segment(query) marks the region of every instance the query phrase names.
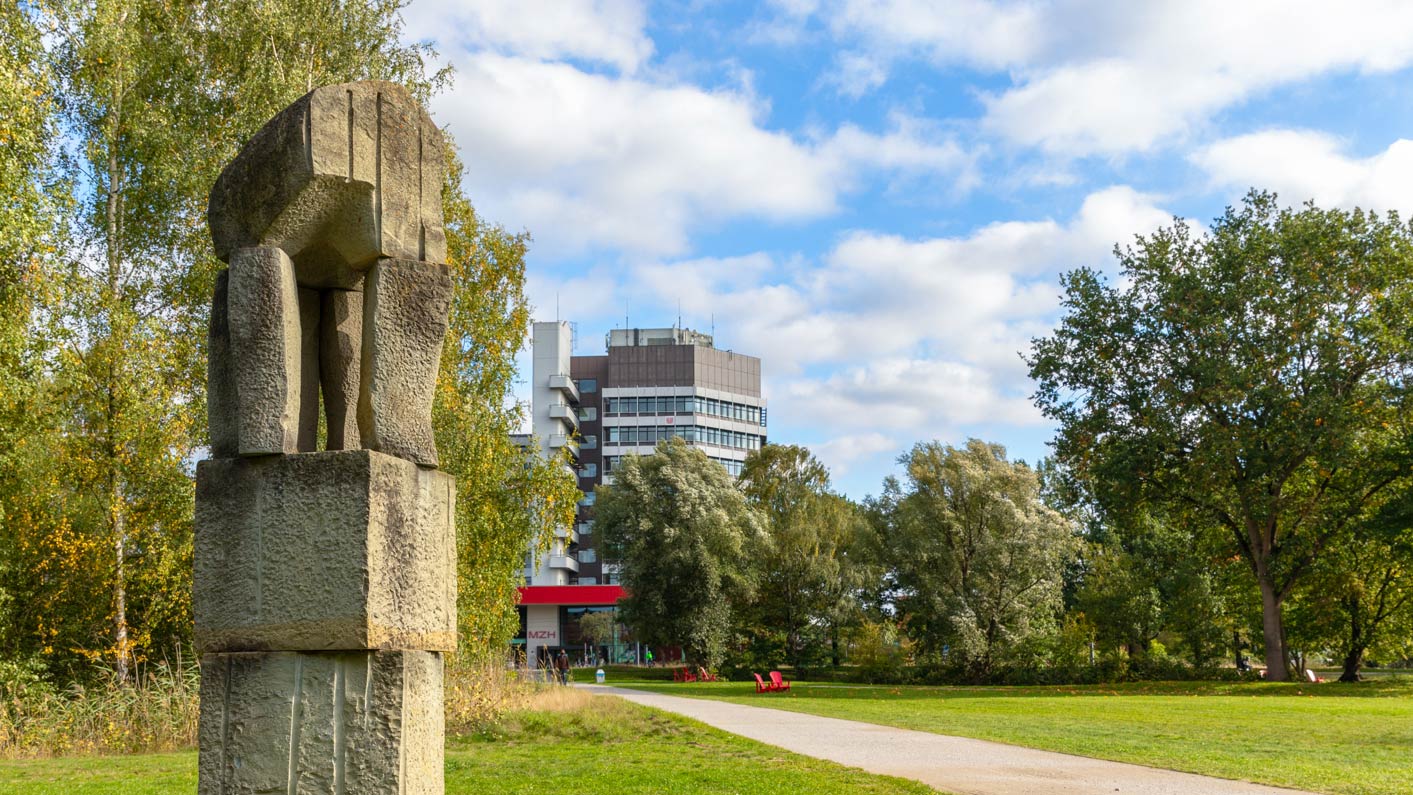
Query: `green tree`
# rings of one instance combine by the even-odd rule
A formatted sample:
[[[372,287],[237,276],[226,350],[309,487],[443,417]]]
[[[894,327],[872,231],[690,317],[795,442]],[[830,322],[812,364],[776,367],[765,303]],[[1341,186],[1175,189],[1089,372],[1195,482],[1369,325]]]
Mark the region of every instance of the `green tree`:
[[[1325,651],[1342,665],[1340,681],[1359,682],[1367,653],[1393,633],[1407,639],[1407,630],[1413,627],[1413,489],[1405,489],[1351,526],[1348,536],[1339,540],[1317,563],[1303,589],[1297,593],[1292,610],[1292,636],[1308,648]]]
[[[32,626],[38,608],[29,597],[28,579],[32,576],[30,546],[36,540],[28,530],[51,509],[54,483],[43,465],[47,457],[31,440],[50,437],[55,417],[39,388],[47,345],[40,320],[56,287],[53,254],[63,235],[57,212],[63,196],[54,190],[50,153],[56,132],[54,104],[37,15],[22,5],[13,3],[0,7],[0,231],[0,349],[0,657],[35,652],[18,626]]]
[[[827,642],[837,641],[837,625],[849,622],[858,612],[856,593],[863,572],[850,553],[867,524],[858,508],[830,490],[828,470],[804,446],[768,445],[748,456],[738,484],[759,514],[772,541],[758,562],[760,587],[739,631],[768,648],[760,650],[767,655],[780,654],[795,669],[824,660]]]
[[[594,647],[613,644],[617,642],[618,636],[618,624],[617,617],[614,611],[606,611],[589,612],[582,615],[579,622],[581,634],[585,642]]]
[[[0,8],[0,228],[0,429],[0,655],[48,657],[54,667],[74,672],[99,659],[126,676],[132,663],[190,640],[191,466],[205,446],[206,328],[214,277],[223,266],[214,256],[206,223],[207,195],[218,173],[267,119],[314,86],[363,79],[399,81],[424,101],[445,84],[446,73],[427,74],[424,47],[402,43],[401,0],[196,0],[41,0]],[[567,517],[577,496],[561,462],[532,461],[508,441],[520,409],[506,403],[529,312],[523,291],[525,238],[478,219],[461,188],[461,170],[452,156],[444,196],[450,262],[457,290],[433,415],[444,466],[458,478],[461,626],[464,649],[481,655],[503,647],[515,630],[515,578],[530,538]]]
[[[69,188],[72,205],[53,204],[38,227],[68,232],[48,236],[57,264],[34,312],[33,349],[23,379],[45,421],[24,425],[13,461],[36,471],[24,484],[25,495],[43,494],[43,503],[23,496],[6,507],[25,513],[0,572],[15,600],[32,608],[14,615],[15,652],[48,654],[71,663],[105,658],[124,679],[134,660],[190,638],[191,459],[198,456],[205,437],[205,327],[216,262],[204,222],[207,193],[219,170],[264,121],[313,85],[372,76],[402,81],[425,97],[434,82],[423,73],[421,48],[400,44],[399,3],[322,0],[166,2],[162,0],[40,0],[4,14],[6,53],[19,56],[21,68],[3,74],[40,82],[44,92],[28,100],[40,116],[52,103],[61,135],[45,137],[42,155],[18,137],[5,143],[3,162],[52,162],[51,184]],[[5,119],[24,124],[30,115],[26,107]],[[33,128],[42,139],[46,127],[41,118]],[[41,40],[24,23],[46,32]]]
[[[881,500],[882,542],[898,591],[897,607],[906,631],[924,653],[941,659],[979,680],[992,675],[1023,642],[1052,632],[1062,608],[1061,593],[1064,568],[1077,549],[1071,523],[1041,501],[1039,476],[1025,464],[1008,462],[1003,447],[971,439],[962,449],[935,442],[919,443],[899,460],[906,468],[905,486],[889,477]]]
[[[1413,234],[1394,215],[1384,219],[1356,210],[1280,209],[1272,194],[1252,192],[1239,209],[1229,209],[1204,236],[1180,222],[1116,251],[1123,279],[1117,288],[1091,269],[1080,269],[1064,277],[1066,313],[1054,335],[1035,340],[1029,364],[1041,410],[1060,425],[1055,449],[1060,460],[1094,485],[1097,499],[1108,508],[1131,510],[1147,503],[1221,531],[1246,561],[1260,589],[1268,677],[1282,681],[1290,676],[1282,605],[1339,535],[1382,491],[1411,476],[1398,450],[1409,439],[1391,431],[1406,413],[1413,366],[1413,335],[1409,335]]]
[[[1152,641],[1162,633],[1175,633],[1190,661],[1197,667],[1210,666],[1228,643],[1233,627],[1214,579],[1223,572],[1222,552],[1213,549],[1211,540],[1195,534],[1171,517],[1145,513],[1134,515],[1111,515],[1090,528],[1085,552],[1085,571],[1073,598],[1073,604],[1095,628],[1097,642],[1108,648],[1123,647],[1131,658],[1146,654]]]
[[[689,660],[714,670],[722,663],[730,640],[734,614],[755,595],[756,563],[769,542],[760,520],[726,470],[699,450],[676,438],[660,442],[652,456],[628,456],[614,472],[614,483],[598,488],[594,521],[604,540],[606,556],[621,562],[621,581],[628,595],[619,603],[622,618],[643,642],[653,645],[680,645]]]
[[[1165,615],[1163,596],[1141,561],[1121,549],[1097,546],[1090,551],[1091,566],[1076,597],[1076,606],[1094,627],[1096,643],[1107,648],[1123,648],[1132,658],[1143,654],[1162,629]]]
[[[457,478],[458,583],[460,649],[473,662],[505,650],[518,626],[516,603],[524,557],[532,542],[549,543],[551,529],[572,523],[580,493],[563,454],[547,460],[512,443],[510,435],[519,425],[522,407],[511,402],[516,355],[524,344],[530,313],[524,290],[527,235],[510,233],[481,219],[461,190],[462,167],[453,153],[449,153],[444,205],[449,260],[455,289],[432,416],[442,468]]]

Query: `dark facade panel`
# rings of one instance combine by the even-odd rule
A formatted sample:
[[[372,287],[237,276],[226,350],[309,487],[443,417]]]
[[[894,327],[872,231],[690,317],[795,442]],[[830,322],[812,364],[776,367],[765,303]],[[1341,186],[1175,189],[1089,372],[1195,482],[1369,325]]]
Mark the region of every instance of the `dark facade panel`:
[[[606,355],[571,357],[571,377],[581,384],[581,406],[595,408],[595,420],[581,420],[580,436],[595,435],[599,444],[593,449],[581,449],[581,464],[595,464],[595,477],[579,479],[580,489],[588,493],[602,483],[605,435],[602,430],[602,390],[606,388],[626,388],[695,387],[760,397],[760,359],[753,357],[698,345],[682,344],[640,344],[631,346],[609,347]],[[604,583],[601,557],[593,563],[580,563],[579,577],[595,577],[599,583]],[[580,549],[598,549],[598,533],[580,540]],[[583,380],[589,378],[597,380],[597,392],[585,393],[582,389]],[[589,520],[592,515],[592,508],[580,510],[580,521]]]
[[[571,360],[570,375],[580,386],[580,408],[593,408],[594,420],[581,419],[579,434],[585,442],[589,436],[594,436],[598,444],[592,448],[580,447],[580,464],[582,469],[592,464],[596,474],[591,477],[581,477],[578,484],[581,491],[588,492],[601,482],[603,466],[602,391],[607,381],[607,356],[572,356]],[[601,558],[592,563],[580,563],[578,576],[583,578],[592,577],[599,583],[603,583]],[[596,537],[587,537],[580,540],[579,549],[597,549]],[[593,379],[598,382],[595,390],[586,393],[583,388],[585,379]],[[580,508],[576,523],[587,520],[592,515],[589,510]]]

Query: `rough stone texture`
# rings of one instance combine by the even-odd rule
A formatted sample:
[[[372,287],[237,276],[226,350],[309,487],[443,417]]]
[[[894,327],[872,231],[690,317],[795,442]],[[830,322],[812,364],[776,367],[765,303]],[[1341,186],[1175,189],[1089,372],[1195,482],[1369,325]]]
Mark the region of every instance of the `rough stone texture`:
[[[201,461],[197,469],[194,565],[195,640],[200,651],[387,649],[454,650],[456,645],[454,482],[451,476],[376,452],[362,450]]]
[[[446,251],[440,200],[443,146],[440,130],[403,87],[378,80],[319,87],[292,104],[262,127],[220,175],[210,195],[209,219],[217,254],[224,259],[241,247],[274,245],[287,251],[296,262],[301,284],[317,288],[348,287],[378,256],[444,262]]]
[[[425,466],[436,466],[438,462],[431,424],[431,408],[452,293],[448,267],[437,263],[380,258],[371,271],[364,300],[362,375],[358,422],[365,447],[412,460]]]
[[[239,443],[238,426],[238,411],[234,378],[231,370],[230,337],[227,309],[229,272],[224,270],[217,276],[208,330],[208,387],[207,404],[212,458],[227,458],[237,455]]]
[[[237,408],[238,453],[244,456],[297,452],[298,448],[302,365],[300,308],[293,264],[283,250],[271,247],[241,248],[231,256],[228,281],[226,316],[230,341],[229,370],[234,380]]]
[[[214,654],[203,657],[199,730],[199,794],[204,795],[250,795],[272,793],[307,795],[443,795],[443,656],[414,650],[316,654],[287,652]]]
[[[321,342],[320,363],[327,431],[326,450],[358,449],[362,446],[357,417],[360,385],[361,344],[363,331],[363,293],[356,291],[330,290],[323,293],[321,311]]]
[[[300,348],[301,352],[299,402],[296,449],[300,452],[312,452],[317,450],[317,441],[320,400],[320,328],[321,296],[317,290],[301,288],[298,292],[300,319]]]

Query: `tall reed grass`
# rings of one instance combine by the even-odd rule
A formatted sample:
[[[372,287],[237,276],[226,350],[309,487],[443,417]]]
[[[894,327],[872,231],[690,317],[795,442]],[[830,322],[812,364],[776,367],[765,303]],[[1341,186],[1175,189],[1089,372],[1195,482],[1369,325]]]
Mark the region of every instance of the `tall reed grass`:
[[[200,668],[191,664],[141,666],[134,682],[120,683],[111,671],[101,671],[91,684],[71,684],[62,688],[49,683],[34,667],[0,660],[0,758],[161,752],[195,747],[199,707]],[[446,666],[445,703],[448,735],[490,732],[511,710],[544,709],[557,701],[580,703],[569,689],[537,683],[520,668],[508,668],[502,660],[470,662],[452,657]]]
[[[160,664],[140,667],[134,681],[122,684],[111,671],[103,671],[91,685],[75,683],[59,689],[21,665],[0,662],[0,758],[155,752],[192,747],[196,739],[199,693],[199,670],[193,665]]]

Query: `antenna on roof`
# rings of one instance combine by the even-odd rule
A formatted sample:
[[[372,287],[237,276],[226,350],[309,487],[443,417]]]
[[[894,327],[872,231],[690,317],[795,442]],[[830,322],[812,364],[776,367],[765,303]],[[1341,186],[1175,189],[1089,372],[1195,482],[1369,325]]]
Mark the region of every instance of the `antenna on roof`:
[[[677,327],[679,330],[682,328],[681,309],[681,301],[679,297],[678,302],[677,323]]]
[[[711,334],[714,342],[714,311],[711,315],[711,319],[710,323],[711,329]]]
[[[559,322],[561,320],[560,313],[560,295],[558,291],[556,291],[556,322]]]

